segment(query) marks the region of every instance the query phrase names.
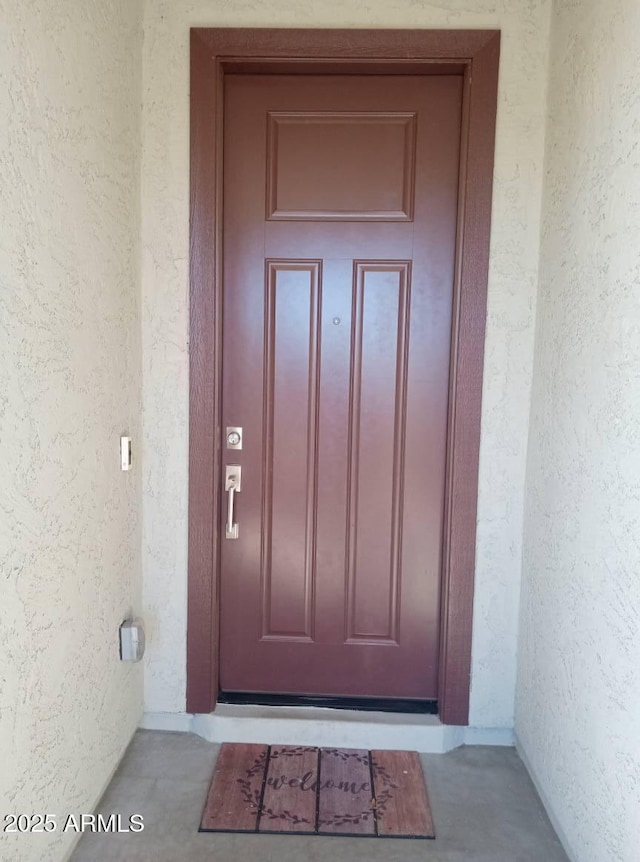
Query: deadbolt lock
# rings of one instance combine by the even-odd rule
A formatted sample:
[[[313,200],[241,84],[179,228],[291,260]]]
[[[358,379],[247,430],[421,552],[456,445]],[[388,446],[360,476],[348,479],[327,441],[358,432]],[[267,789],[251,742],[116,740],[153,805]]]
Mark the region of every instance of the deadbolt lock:
[[[242,450],[242,428],[234,426],[228,427],[226,429],[226,448],[232,450]]]

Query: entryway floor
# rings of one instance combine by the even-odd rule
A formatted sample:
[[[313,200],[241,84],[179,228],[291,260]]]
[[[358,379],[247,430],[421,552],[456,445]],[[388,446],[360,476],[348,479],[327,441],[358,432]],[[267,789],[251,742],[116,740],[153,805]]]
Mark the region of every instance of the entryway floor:
[[[218,747],[194,735],[154,731],[138,731],[97,810],[103,815],[120,814],[125,824],[131,814],[143,814],[145,827],[142,833],[106,834],[85,833],[72,857],[72,862],[123,860],[129,862],[293,862],[468,862],[568,862],[566,857],[525,769],[514,748],[463,747],[446,754],[422,755],[437,835],[435,841],[305,836],[201,833],[197,831]]]

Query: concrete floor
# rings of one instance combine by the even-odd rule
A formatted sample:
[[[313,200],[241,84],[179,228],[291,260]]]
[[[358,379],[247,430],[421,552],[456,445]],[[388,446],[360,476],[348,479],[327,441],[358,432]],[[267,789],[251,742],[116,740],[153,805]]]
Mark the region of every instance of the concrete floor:
[[[144,815],[145,831],[135,834],[84,834],[73,856],[72,862],[123,860],[127,862],[247,862],[252,859],[258,862],[413,862],[467,862],[567,862],[567,858],[544,811],[526,771],[514,748],[465,747],[443,755],[423,755],[423,763],[437,834],[435,841],[363,838],[197,833],[198,826],[218,747],[194,735],[151,731],[138,731],[99,806],[98,813],[123,815],[124,822],[133,813]]]

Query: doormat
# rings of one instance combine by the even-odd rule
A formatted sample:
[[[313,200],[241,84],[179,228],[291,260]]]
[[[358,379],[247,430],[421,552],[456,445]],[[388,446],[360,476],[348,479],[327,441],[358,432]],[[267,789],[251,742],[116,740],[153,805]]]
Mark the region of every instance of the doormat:
[[[434,828],[419,756],[416,752],[258,745],[225,743],[221,746],[200,825],[200,832],[286,833],[398,838],[435,838]]]

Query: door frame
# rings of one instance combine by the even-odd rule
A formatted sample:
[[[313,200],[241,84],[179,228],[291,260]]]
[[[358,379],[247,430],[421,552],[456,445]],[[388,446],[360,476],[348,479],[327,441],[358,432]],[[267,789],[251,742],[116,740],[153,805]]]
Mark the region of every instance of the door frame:
[[[481,406],[500,37],[498,30],[365,30],[191,28],[190,151],[190,308],[189,465],[187,665],[187,712],[208,713],[215,707],[218,693],[218,658],[221,508],[222,210],[223,85],[225,73],[273,74],[374,73],[462,74],[464,78],[462,129],[454,290],[443,541],[438,702],[441,722],[452,725],[468,725]]]

